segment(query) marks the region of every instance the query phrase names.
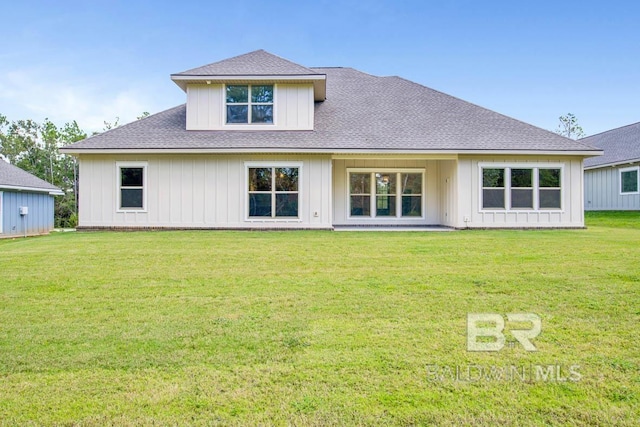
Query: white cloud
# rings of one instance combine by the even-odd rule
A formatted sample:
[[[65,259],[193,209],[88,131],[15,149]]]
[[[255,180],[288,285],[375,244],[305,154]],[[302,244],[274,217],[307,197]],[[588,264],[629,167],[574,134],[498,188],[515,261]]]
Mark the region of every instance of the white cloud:
[[[118,116],[121,124],[131,122],[144,111],[153,112],[151,96],[152,91],[149,87],[135,86],[132,81],[109,82],[99,78],[70,80],[61,76],[60,69],[53,73],[49,70],[13,70],[0,74],[0,112],[11,120],[29,118],[39,121],[47,117],[55,123],[59,125],[76,120],[81,128],[89,133],[102,130],[106,121],[113,122]]]

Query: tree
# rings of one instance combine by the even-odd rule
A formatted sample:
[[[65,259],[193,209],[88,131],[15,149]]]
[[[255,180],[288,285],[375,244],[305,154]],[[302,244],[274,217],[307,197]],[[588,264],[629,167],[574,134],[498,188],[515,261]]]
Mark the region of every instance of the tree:
[[[571,113],[567,113],[566,115],[558,117],[560,122],[556,131],[557,134],[570,138],[575,139],[584,138],[585,134],[582,128],[578,123],[578,120],[575,115]]]
[[[61,127],[57,126],[47,118],[40,124],[33,120],[25,120],[9,121],[6,116],[0,114],[0,161],[6,160],[10,163],[58,187],[63,191],[65,195],[55,197],[55,227],[74,227],[77,223],[77,206],[78,175],[76,158],[72,156],[61,154],[59,148],[87,138],[87,133],[80,129],[76,121],[66,123]],[[104,131],[110,130],[119,126],[119,116],[112,122],[104,121]],[[149,116],[149,112],[143,112],[139,119]]]
[[[55,227],[74,227],[77,216],[76,201],[77,185],[77,170],[75,158],[60,153],[58,148],[86,138],[86,133],[81,130],[75,121],[66,124],[60,129],[47,118],[40,124],[32,120],[20,120],[9,122],[4,115],[0,115],[0,154],[12,164],[62,189],[65,195],[54,198]]]
[[[137,117],[137,120],[140,120],[145,118],[151,115],[150,114],[150,113],[146,111],[144,111],[141,115]]]

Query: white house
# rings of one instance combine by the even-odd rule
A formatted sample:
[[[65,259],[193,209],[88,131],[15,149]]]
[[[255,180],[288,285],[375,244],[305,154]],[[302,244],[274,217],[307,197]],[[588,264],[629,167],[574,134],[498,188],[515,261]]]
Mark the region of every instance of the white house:
[[[585,210],[640,210],[640,122],[608,131],[585,138],[580,141],[605,151],[603,156],[585,160]]]
[[[79,229],[164,228],[251,229],[260,228],[330,229],[342,226],[417,226],[438,225],[456,228],[524,228],[583,227],[583,160],[601,151],[398,77],[378,77],[349,68],[307,68],[261,50],[172,75],[171,79],[185,92],[187,103],[68,146],[63,151],[80,159]]]

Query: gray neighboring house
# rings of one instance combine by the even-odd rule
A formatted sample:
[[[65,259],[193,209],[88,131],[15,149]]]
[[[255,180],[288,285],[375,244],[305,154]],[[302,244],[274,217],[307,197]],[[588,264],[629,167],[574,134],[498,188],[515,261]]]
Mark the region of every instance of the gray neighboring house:
[[[159,228],[230,229],[327,229],[369,226],[442,226],[454,228],[580,228],[584,226],[583,159],[601,154],[601,150],[525,123],[396,76],[379,77],[346,67],[306,67],[260,50],[171,75],[171,80],[184,92],[187,103],[61,148],[79,159],[79,229],[140,229]]]
[[[47,234],[54,228],[54,195],[64,195],[60,189],[29,173],[0,159],[0,238],[18,236]]]
[[[640,210],[640,122],[639,122],[580,139],[579,141],[603,150],[604,156],[585,159],[585,210]]]

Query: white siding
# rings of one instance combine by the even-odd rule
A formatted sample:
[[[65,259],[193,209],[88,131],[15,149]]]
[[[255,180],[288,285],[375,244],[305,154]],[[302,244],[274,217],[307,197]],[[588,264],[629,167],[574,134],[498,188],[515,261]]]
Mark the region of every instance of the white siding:
[[[214,84],[210,85],[187,85],[186,130],[197,130],[220,129],[222,126],[224,117],[223,112],[224,104],[223,85],[219,84]]]
[[[609,167],[587,170],[584,173],[585,185],[585,210],[640,210],[640,194],[620,194],[620,169],[638,164],[626,165],[618,167]]]
[[[275,106],[274,104],[276,118],[275,123],[277,129],[300,130],[313,130],[314,122],[314,100],[313,85],[277,84],[276,89]]]
[[[232,129],[241,130],[313,130],[314,120],[314,109],[313,84],[274,84],[274,125],[226,125],[225,120],[225,105],[224,88],[223,84],[199,85],[191,84],[187,86],[187,103],[186,130],[228,130]]]
[[[452,226],[460,228],[468,227],[473,228],[497,228],[504,227],[525,228],[584,227],[583,200],[583,189],[582,158],[574,157],[544,156],[536,157],[530,156],[510,157],[500,156],[490,157],[460,156],[457,167],[457,180],[455,184],[458,195],[458,203],[456,216]],[[480,204],[481,183],[479,163],[502,164],[506,167],[513,166],[523,166],[537,164],[561,164],[563,168],[562,187],[562,210],[521,211],[482,211]]]
[[[451,227],[456,226],[457,210],[457,162],[453,160],[438,161],[439,168],[438,182],[440,187],[439,195],[441,208],[439,214],[439,218],[440,224]]]
[[[112,155],[108,156],[80,155],[79,227],[159,227],[192,228],[328,228],[332,225],[330,200],[331,184],[331,161],[329,156],[263,155],[200,155]],[[301,162],[300,179],[299,220],[246,220],[246,171],[245,162]],[[116,165],[117,161],[136,161],[147,162],[147,180],[145,187],[147,198],[147,212],[117,212],[117,172]]]

